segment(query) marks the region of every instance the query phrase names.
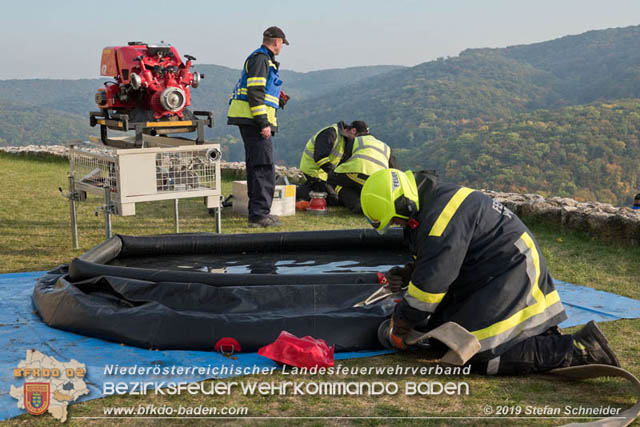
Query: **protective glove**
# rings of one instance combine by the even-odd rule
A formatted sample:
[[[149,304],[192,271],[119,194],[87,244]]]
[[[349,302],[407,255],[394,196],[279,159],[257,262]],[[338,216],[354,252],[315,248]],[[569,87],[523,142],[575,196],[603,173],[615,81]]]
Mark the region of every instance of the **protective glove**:
[[[281,90],[280,92],[279,101],[279,105],[280,109],[284,109],[285,106],[287,102],[288,102],[290,98],[289,96],[285,94],[285,92]]]
[[[386,288],[395,293],[400,292],[407,287],[411,279],[415,264],[411,262],[405,265],[404,267],[396,266],[390,269],[385,275],[389,283]]]
[[[413,328],[414,324],[398,315],[397,310],[393,314],[391,319],[390,328],[390,341],[393,346],[394,347],[401,350],[404,350],[408,347],[404,341],[405,339]]]
[[[339,205],[339,198],[333,186],[327,183],[324,183],[324,190],[327,194],[327,203],[332,206],[335,206]]]

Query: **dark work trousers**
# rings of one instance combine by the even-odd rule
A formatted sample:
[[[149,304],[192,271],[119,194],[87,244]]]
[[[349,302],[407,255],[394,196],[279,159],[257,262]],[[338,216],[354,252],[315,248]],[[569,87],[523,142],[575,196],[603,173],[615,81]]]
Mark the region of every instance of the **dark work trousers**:
[[[273,158],[273,143],[271,138],[267,139],[263,138],[258,128],[251,126],[239,126],[240,132],[244,143],[246,167],[248,199],[248,217],[249,221],[257,221],[268,216],[270,212],[275,188],[275,168]]]
[[[355,180],[344,173],[334,173],[329,176],[328,183],[336,188],[336,190],[340,203],[349,209],[352,213],[360,213],[362,212],[360,200],[360,196],[363,184],[357,181],[364,182],[369,176],[362,174],[348,174],[356,176],[357,180]]]
[[[572,335],[562,335],[556,326],[539,335],[527,338],[513,346],[499,356],[489,360],[476,361],[472,358],[470,362],[472,371],[480,374],[495,375],[524,375],[539,372],[543,372],[558,368],[570,366],[573,352],[573,340]]]

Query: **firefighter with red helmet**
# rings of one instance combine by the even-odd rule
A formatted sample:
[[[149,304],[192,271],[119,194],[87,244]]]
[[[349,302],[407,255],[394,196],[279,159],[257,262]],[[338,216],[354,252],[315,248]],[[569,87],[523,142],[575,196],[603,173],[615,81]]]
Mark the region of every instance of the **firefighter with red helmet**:
[[[402,225],[415,262],[402,267],[395,267],[386,274],[393,288],[406,290],[392,317],[390,337],[394,347],[406,349],[405,338],[418,323],[430,330],[448,322],[455,322],[475,336],[481,345],[479,352],[470,360],[473,371],[486,374],[523,374],[576,365],[598,363],[619,366],[618,359],[596,324],[592,322],[573,335],[561,335],[557,325],[567,317],[539,247],[532,234],[516,215],[500,203],[478,191],[462,186],[439,182],[434,173],[403,171],[388,169],[375,172],[364,184],[361,195],[363,213],[375,229],[382,234],[391,224]]]

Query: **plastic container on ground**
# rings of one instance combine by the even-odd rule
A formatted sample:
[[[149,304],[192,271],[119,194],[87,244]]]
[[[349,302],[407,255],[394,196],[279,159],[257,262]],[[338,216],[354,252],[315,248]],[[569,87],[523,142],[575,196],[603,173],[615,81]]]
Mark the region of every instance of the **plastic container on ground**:
[[[276,185],[275,188],[273,201],[270,214],[279,216],[295,216],[296,190],[295,185]],[[246,181],[233,181],[232,185],[233,199],[233,212],[240,215],[248,215],[248,204],[247,185]]]

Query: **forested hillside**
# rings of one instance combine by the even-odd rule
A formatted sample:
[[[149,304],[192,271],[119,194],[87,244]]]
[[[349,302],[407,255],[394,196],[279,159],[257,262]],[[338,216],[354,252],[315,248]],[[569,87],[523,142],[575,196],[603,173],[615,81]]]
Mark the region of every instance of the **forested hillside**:
[[[5,101],[0,103],[0,145],[17,145],[40,144],[50,145],[61,144],[74,139],[86,140],[89,134],[97,134],[97,131],[91,129],[88,125],[88,121],[84,116],[50,108],[33,106],[17,102]]]
[[[472,187],[517,192],[536,192],[541,194],[572,197],[582,201],[596,200],[621,205],[631,205],[633,195],[639,191],[637,185],[640,181],[640,98],[613,102],[567,107],[556,111],[542,110],[519,115],[511,119],[485,122],[481,119],[460,120],[457,136],[430,141],[418,150],[418,155],[412,150],[399,150],[400,161],[407,167],[416,168],[426,167],[438,170],[442,179],[466,184]]]

